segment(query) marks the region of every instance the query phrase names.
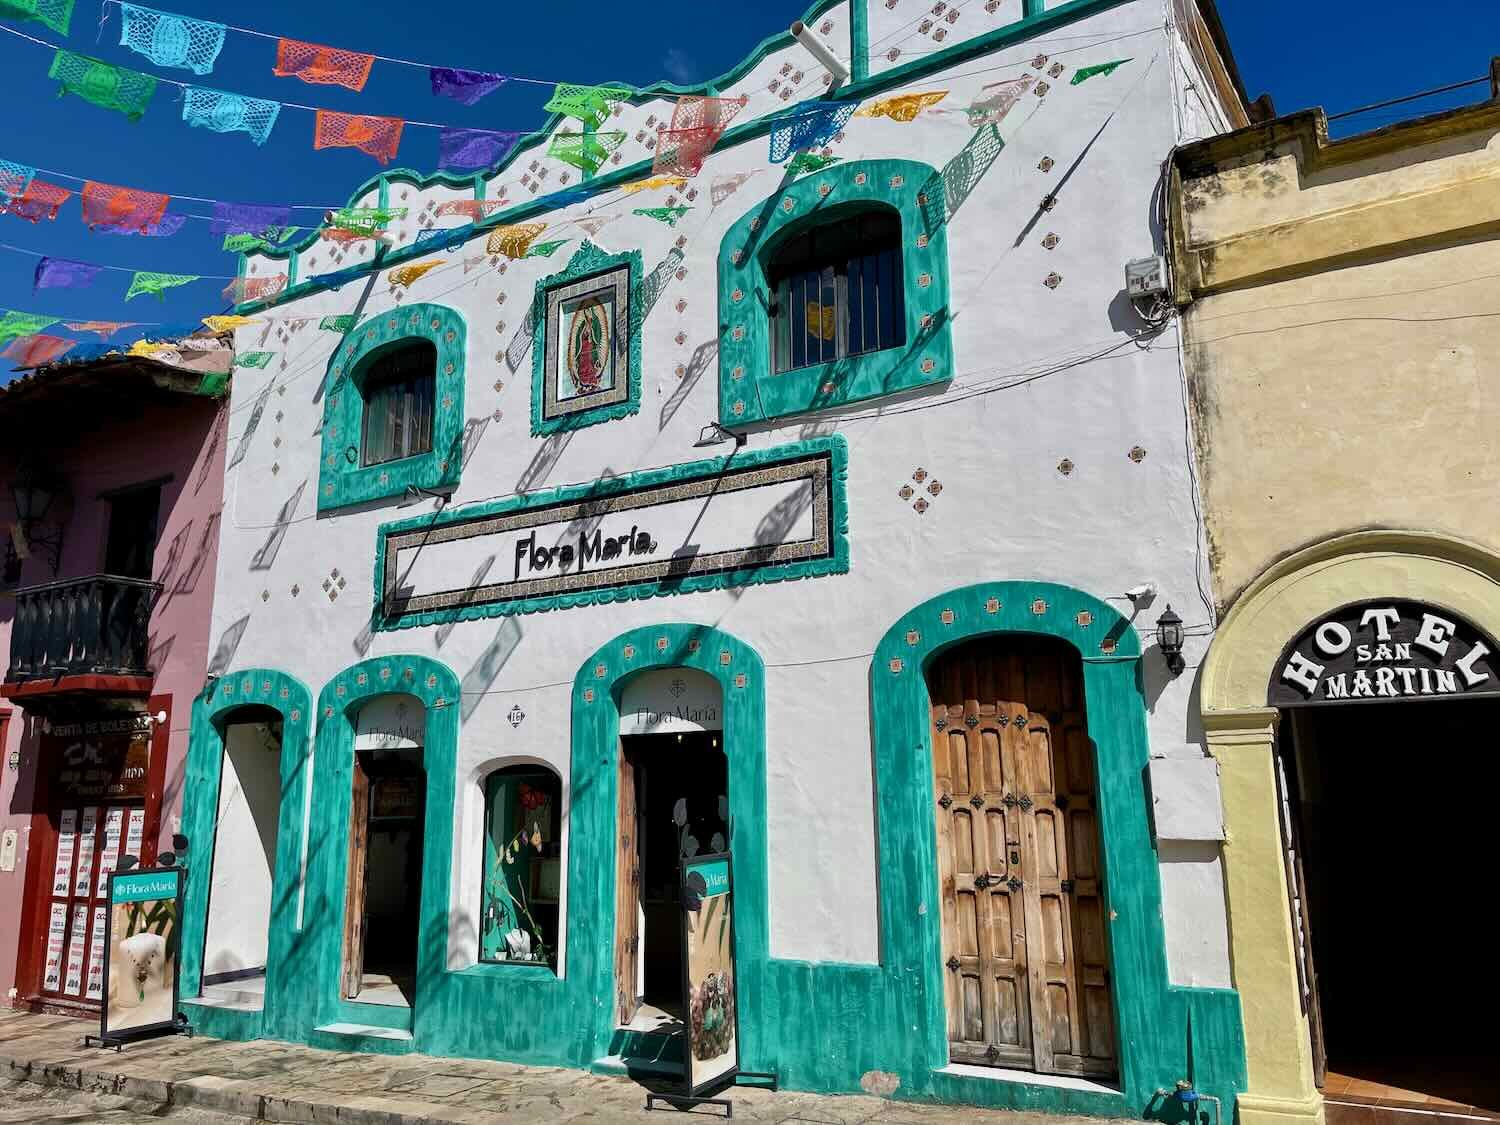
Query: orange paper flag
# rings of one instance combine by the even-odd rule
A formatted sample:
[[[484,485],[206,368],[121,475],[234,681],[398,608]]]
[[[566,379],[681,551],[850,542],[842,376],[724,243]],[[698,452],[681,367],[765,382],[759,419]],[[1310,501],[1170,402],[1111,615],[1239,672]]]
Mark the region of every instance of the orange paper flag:
[[[360,92],[366,84],[375,56],[283,38],[278,43],[277,58],[274,73],[279,76],[295,76],[308,83],[338,85]]]

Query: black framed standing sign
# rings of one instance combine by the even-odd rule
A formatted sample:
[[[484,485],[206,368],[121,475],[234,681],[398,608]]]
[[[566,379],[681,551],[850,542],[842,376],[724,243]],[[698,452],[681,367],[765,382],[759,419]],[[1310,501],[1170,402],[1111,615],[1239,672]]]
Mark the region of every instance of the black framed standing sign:
[[[744,1071],[740,1065],[739,1000],[734,951],[733,882],[731,854],[726,852],[697,856],[681,861],[681,894],[683,929],[684,1090],[680,1095],[648,1094],[646,1109],[659,1100],[683,1109],[702,1104],[723,1105],[732,1118],[733,1106],[728,1099],[703,1096],[746,1077],[766,1081],[774,1091],[778,1080],[774,1074]]]
[[[109,875],[104,953],[104,1002],[101,1006],[101,1035],[86,1039],[115,1049],[132,1040],[188,1030],[178,1015],[180,956],[180,925],[184,870],[173,868],[139,868],[114,872]]]

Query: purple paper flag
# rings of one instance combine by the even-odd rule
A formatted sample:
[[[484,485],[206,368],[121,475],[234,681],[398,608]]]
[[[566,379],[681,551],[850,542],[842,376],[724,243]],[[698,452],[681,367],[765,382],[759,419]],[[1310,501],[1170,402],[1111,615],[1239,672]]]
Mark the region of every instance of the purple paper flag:
[[[490,167],[500,162],[515,144],[522,134],[518,132],[499,132],[462,128],[444,128],[440,135],[439,168],[467,172]]]
[[[466,105],[473,105],[508,81],[507,76],[493,73],[447,68],[430,68],[431,89],[434,95],[448,97]]]
[[[179,232],[185,224],[187,218],[186,214],[166,213],[159,222],[141,228],[122,226],[99,225],[94,228],[96,232],[125,235],[139,235],[149,237],[169,237]]]
[[[80,261],[60,258],[42,257],[37,265],[34,278],[34,289],[57,287],[84,287],[89,286],[103,267]]]
[[[271,227],[284,227],[290,224],[291,208],[283,206],[242,204],[218,202],[214,206],[214,217],[211,224],[211,232],[219,234],[247,233],[259,234]]]

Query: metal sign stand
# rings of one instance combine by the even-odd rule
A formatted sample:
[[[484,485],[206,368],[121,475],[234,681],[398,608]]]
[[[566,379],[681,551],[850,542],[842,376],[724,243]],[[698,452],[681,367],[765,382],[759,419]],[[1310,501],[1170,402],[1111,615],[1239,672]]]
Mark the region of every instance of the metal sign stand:
[[[147,1039],[179,1034],[192,1037],[194,1032],[185,1014],[178,1010],[180,981],[180,947],[173,958],[172,1007],[174,1014],[170,1020],[135,1028],[113,1032],[108,1030],[109,1008],[108,985],[113,934],[107,932],[104,948],[103,977],[105,985],[100,1014],[100,1035],[85,1035],[82,1043],[86,1047],[112,1048],[118,1052],[127,1044]],[[153,874],[168,874],[175,877],[175,924],[180,940],[181,906],[186,870],[176,867],[146,869],[136,868],[112,872],[108,877],[106,901],[110,904],[106,925],[113,928],[114,885],[117,879],[137,877],[147,871]]]

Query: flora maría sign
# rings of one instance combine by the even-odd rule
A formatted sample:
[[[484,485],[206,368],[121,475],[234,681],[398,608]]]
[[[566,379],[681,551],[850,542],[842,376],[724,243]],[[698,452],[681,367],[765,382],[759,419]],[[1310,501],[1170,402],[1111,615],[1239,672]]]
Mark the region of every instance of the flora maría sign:
[[[1500,646],[1463,618],[1445,609],[1411,601],[1374,601],[1345,606],[1307,628],[1287,649],[1277,665],[1269,690],[1269,704],[1278,707],[1342,702],[1500,694]]]
[[[687,1015],[686,1085],[689,1096],[729,1080],[738,1070],[738,1000],[734,953],[733,899],[730,855],[726,853],[685,859],[682,865],[682,899],[684,923],[684,1009]]]

